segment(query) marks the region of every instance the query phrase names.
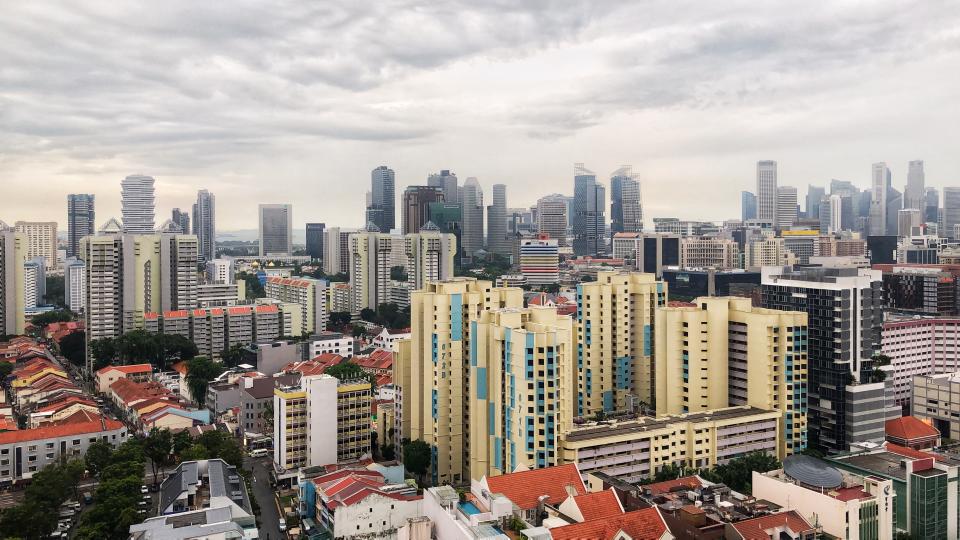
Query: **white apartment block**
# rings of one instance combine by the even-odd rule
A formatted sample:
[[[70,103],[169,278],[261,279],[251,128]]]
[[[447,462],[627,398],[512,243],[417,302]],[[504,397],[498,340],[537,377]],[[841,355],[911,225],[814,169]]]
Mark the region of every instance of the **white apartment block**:
[[[317,339],[309,341],[310,358],[314,358],[319,355],[331,353],[346,357],[352,356],[354,352],[354,338],[351,336],[346,336],[340,333],[330,333],[320,334]]]
[[[715,268],[724,270],[738,268],[740,264],[740,251],[736,241],[729,239],[710,237],[683,237],[680,242],[680,259],[682,268]]]
[[[86,291],[86,266],[83,261],[76,259],[69,259],[66,263],[64,269],[65,295],[65,299],[68,309],[76,313],[81,313],[85,311]]]
[[[47,268],[52,269],[57,267],[57,222],[35,222],[17,221],[14,226],[16,232],[24,234],[25,240],[26,257],[28,260],[37,257],[42,257]]]
[[[206,278],[208,284],[230,284],[234,283],[233,261],[230,259],[214,259],[206,262]]]
[[[328,311],[326,305],[327,290],[328,285],[327,281],[310,278],[296,278],[268,277],[265,286],[266,297],[299,305],[301,309],[302,333],[318,335],[325,331],[328,320]]]

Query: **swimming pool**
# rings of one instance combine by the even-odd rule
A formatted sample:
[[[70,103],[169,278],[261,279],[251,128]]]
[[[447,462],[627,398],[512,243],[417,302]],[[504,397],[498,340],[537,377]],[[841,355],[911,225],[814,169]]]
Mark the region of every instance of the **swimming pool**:
[[[463,502],[459,503],[459,507],[463,513],[469,516],[478,514],[481,512],[477,506],[473,503],[468,501],[469,502]]]

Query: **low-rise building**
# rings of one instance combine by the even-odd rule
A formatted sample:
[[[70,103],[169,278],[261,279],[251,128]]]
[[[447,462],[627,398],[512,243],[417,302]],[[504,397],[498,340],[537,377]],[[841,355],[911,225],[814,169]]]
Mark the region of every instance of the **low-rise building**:
[[[347,336],[338,332],[322,332],[315,337],[310,339],[307,343],[309,350],[309,357],[313,358],[322,354],[332,353],[347,357],[355,354],[355,339],[351,336]]]
[[[599,472],[630,482],[636,482],[650,478],[663,467],[671,465],[700,468],[709,468],[718,464],[724,464],[737,457],[758,451],[777,456],[782,436],[779,427],[780,413],[751,407],[734,407],[712,411],[664,417],[587,424],[576,427],[561,436],[561,457],[563,463],[576,463],[583,474]]]
[[[940,445],[940,432],[929,424],[913,416],[904,416],[899,418],[888,420],[885,425],[886,437],[887,441],[896,445],[918,450],[936,447]]]
[[[263,377],[244,377],[239,380],[239,424],[246,437],[269,435],[267,418],[263,414],[269,411],[269,404],[273,401],[274,388],[289,386],[299,380],[299,374],[278,374],[277,376]]]
[[[953,440],[960,440],[960,372],[932,375],[916,375],[912,377],[911,402],[912,416],[930,424],[944,437]]]
[[[116,366],[107,366],[97,371],[95,375],[97,390],[100,393],[107,393],[111,385],[121,378],[125,378],[135,382],[145,382],[150,379],[153,371],[151,363],[139,364]]]
[[[863,476],[842,472],[824,461],[805,455],[793,455],[784,460],[784,468],[764,473],[752,472],[752,493],[754,497],[772,502],[784,508],[796,509],[809,523],[816,523],[826,534],[850,540],[892,540],[894,536],[894,494],[892,481],[871,475]]]
[[[410,519],[422,516],[422,497],[412,493],[406,484],[388,484],[380,473],[364,469],[346,468],[316,477],[310,481],[315,491],[315,505],[309,517],[315,521],[330,538],[345,539],[395,538],[399,529],[405,526]]]

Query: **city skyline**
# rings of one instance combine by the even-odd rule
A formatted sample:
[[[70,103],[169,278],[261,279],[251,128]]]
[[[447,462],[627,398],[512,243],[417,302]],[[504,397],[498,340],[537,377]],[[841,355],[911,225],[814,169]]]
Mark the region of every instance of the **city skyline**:
[[[644,215],[718,220],[739,215],[739,192],[754,187],[756,160],[777,160],[779,185],[826,185],[832,177],[868,186],[870,163],[888,162],[898,191],[905,185],[909,160],[924,159],[927,186],[949,187],[960,168],[948,134],[959,118],[951,101],[957,86],[957,48],[950,46],[958,12],[937,3],[915,6],[881,3],[782,8],[736,3],[691,9],[596,2],[551,7],[431,6],[415,10],[384,4],[313,10],[296,4],[268,10],[153,6],[135,9],[106,4],[83,7],[27,6],[0,24],[8,71],[1,75],[4,125],[0,171],[5,193],[0,208],[4,221],[55,220],[66,231],[66,212],[46,202],[73,193],[96,193],[99,223],[120,215],[118,183],[124,176],[140,173],[157,178],[157,216],[168,216],[172,208],[189,208],[198,188],[219,194],[218,229],[253,229],[257,202],[299,201],[294,228],[316,221],[358,227],[370,169],[384,163],[396,171],[397,190],[426,183],[429,174],[448,168],[463,178],[476,177],[488,193],[493,184],[506,184],[512,201],[528,206],[559,185],[570,196],[569,163],[584,162],[603,181],[623,163],[632,163],[643,184]],[[50,51],[47,36],[56,32],[73,36]],[[389,17],[394,27],[384,36],[376,22]],[[258,47],[246,47],[240,36],[256,36]],[[679,189],[687,194],[680,205],[674,195]],[[104,53],[92,61],[89,49]]]

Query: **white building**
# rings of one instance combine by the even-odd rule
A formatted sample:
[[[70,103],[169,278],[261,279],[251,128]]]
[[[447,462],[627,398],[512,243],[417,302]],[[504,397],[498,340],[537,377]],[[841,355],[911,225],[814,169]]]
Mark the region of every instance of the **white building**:
[[[791,186],[778,186],[776,192],[776,223],[778,228],[788,228],[794,225],[798,218],[797,214],[798,210],[797,203],[798,197],[796,188]]]
[[[559,196],[549,196],[541,198],[537,202],[537,225],[539,233],[548,235],[549,237],[557,240],[559,246],[567,246],[568,206],[566,199]]]
[[[390,329],[385,328],[372,340],[371,345],[376,348],[390,351],[394,351],[394,344],[400,340],[409,338],[411,334],[408,328],[406,332],[398,332],[394,331],[392,334]]]
[[[891,173],[885,162],[880,162],[872,164],[872,187],[869,218],[870,216],[869,229],[871,235],[882,235],[886,234],[887,214],[887,192],[891,184]]]
[[[234,283],[233,259],[214,259],[206,261],[206,275],[208,284],[229,284]]]
[[[35,222],[17,221],[14,227],[16,232],[24,234],[26,242],[26,259],[33,259],[41,256],[47,269],[57,268],[57,222]]]
[[[155,196],[154,187],[155,181],[153,177],[141,175],[129,175],[121,183],[122,192],[121,196],[123,232],[130,234],[153,234],[155,230]]]
[[[35,311],[37,307],[43,304],[43,294],[45,275],[43,264],[39,261],[30,260],[24,263],[23,270],[24,280],[23,284],[24,296],[24,303],[23,305],[25,312],[30,312]]]
[[[316,338],[309,341],[310,358],[314,358],[322,354],[330,353],[339,355],[344,357],[348,357],[354,355],[354,338],[351,336],[346,336],[340,333],[330,332],[326,332],[321,334]]]
[[[776,222],[777,197],[777,161],[759,161],[757,164],[757,213],[756,218],[760,220],[764,220]]]
[[[520,244],[520,270],[527,283],[535,286],[540,285],[555,284],[559,282],[559,251],[558,240],[550,238],[544,234],[540,234],[536,239],[523,239]]]
[[[64,268],[65,299],[68,309],[76,313],[81,313],[85,310],[86,290],[86,266],[84,261],[73,258],[67,261]]]

